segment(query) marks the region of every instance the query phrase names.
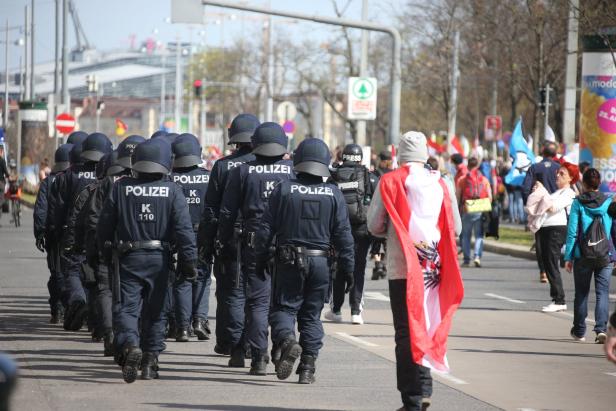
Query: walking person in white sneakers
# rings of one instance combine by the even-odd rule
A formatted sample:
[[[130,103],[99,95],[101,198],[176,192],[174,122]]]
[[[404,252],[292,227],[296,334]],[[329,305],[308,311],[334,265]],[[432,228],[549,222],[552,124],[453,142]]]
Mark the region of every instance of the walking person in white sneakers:
[[[576,165],[569,163],[563,163],[556,174],[557,190],[549,195],[546,190],[538,190],[542,186],[541,182],[537,181],[528,200],[527,205],[531,203],[531,197],[537,193],[544,192],[551,204],[550,208],[538,218],[541,224],[537,235],[542,251],[541,257],[550,286],[550,295],[552,302],[542,308],[542,312],[557,312],[566,310],[565,295],[559,266],[561,249],[566,240],[567,232],[567,224],[571,206],[576,194],[571,188],[579,179],[579,170]],[[529,213],[529,222],[532,220]]]

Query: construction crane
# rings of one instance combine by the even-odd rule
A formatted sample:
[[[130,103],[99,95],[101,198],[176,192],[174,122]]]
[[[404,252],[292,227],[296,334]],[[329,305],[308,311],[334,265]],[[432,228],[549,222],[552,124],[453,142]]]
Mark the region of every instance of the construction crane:
[[[85,34],[85,32],[81,24],[76,7],[74,1],[69,0],[69,10],[73,22],[74,32],[75,30],[76,45],[71,51],[71,61],[83,61],[86,53],[91,50],[93,50]]]

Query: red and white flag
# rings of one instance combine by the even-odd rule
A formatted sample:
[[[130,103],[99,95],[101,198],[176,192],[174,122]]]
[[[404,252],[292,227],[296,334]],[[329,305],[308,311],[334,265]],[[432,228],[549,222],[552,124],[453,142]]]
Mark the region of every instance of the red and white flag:
[[[382,199],[390,220],[400,241],[407,267],[407,306],[411,339],[411,351],[414,362],[444,372],[450,371],[446,356],[447,339],[453,316],[463,298],[464,291],[462,279],[457,257],[457,251],[452,212],[449,192],[443,180],[439,179],[442,190],[442,203],[438,219],[438,226],[433,228],[441,233],[437,246],[440,270],[436,278],[426,278],[414,243],[409,229],[411,222],[412,212],[406,187],[410,178],[409,167],[402,167],[383,176],[379,183]]]
[[[462,155],[463,157],[465,156],[463,147],[458,138],[455,134],[450,142],[448,150],[449,154],[457,154],[455,153]]]

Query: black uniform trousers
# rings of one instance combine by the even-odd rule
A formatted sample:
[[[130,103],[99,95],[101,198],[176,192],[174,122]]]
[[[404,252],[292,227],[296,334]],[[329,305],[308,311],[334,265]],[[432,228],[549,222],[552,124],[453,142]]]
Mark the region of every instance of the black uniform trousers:
[[[65,297],[64,288],[64,277],[60,268],[60,254],[57,244],[51,244],[47,250],[47,260],[50,276],[47,285],[49,293],[49,303],[52,314],[57,313],[61,306],[67,307],[67,301],[63,298]]]
[[[157,354],[165,349],[164,341],[168,298],[167,297],[169,269],[169,253],[165,251],[153,250],[141,251],[137,250],[128,253],[120,257],[120,292],[121,304],[114,319],[114,328],[116,332],[116,349],[120,350],[125,346],[140,346],[144,352],[153,352]],[[139,327],[141,323],[141,334]]]
[[[272,335],[272,342],[276,346],[289,336],[295,337],[295,323],[296,317],[300,336],[299,342],[302,347],[303,354],[317,357],[322,345],[324,333],[320,316],[328,295],[330,272],[328,257],[319,256],[317,257],[305,257],[306,263],[306,268],[303,273],[293,264],[276,263],[276,272],[273,279],[273,295],[269,318]]]
[[[218,257],[215,265],[216,279],[217,314],[216,333],[218,344],[230,348],[244,346],[244,332],[246,315],[245,310],[246,301],[244,276],[237,261],[233,258],[226,258]]]
[[[432,379],[429,368],[414,363],[412,357],[410,341],[412,337],[410,334],[408,316],[406,297],[406,279],[400,280],[390,280],[389,285],[390,303],[393,316],[393,323],[395,331],[395,348],[397,383],[397,388],[401,394],[401,398],[404,405],[407,410],[421,410],[422,397],[430,398],[432,394]]]
[[[112,321],[112,297],[110,271],[108,266],[104,264],[99,264],[95,272],[96,280],[96,286],[95,301],[96,313],[98,321],[98,326],[101,332],[105,334],[111,331],[113,326]]]
[[[363,302],[363,293],[368,252],[371,245],[371,237],[368,235],[354,237],[355,242],[354,249],[355,253],[354,278],[354,285],[349,293],[349,302],[352,314],[356,315],[361,313]],[[337,313],[340,313],[345,297],[345,282],[344,273],[338,272],[333,284],[333,305],[332,310]]]
[[[245,311],[246,315],[245,320],[244,335],[247,343],[250,347],[253,358],[267,354],[268,342],[268,319],[271,294],[271,278],[267,273],[264,277],[256,272],[256,258],[255,249],[251,247],[244,247],[242,250],[242,272],[244,279],[244,286],[246,299]]]

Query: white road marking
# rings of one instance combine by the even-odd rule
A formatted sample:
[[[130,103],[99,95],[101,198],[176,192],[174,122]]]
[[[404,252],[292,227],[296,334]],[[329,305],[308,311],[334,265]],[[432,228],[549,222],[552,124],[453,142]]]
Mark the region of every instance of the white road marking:
[[[486,293],[483,295],[490,297],[506,301],[513,303],[520,304],[525,304],[525,302],[520,300],[513,299],[503,296],[491,293]]]
[[[574,315],[570,313],[560,311],[562,312],[557,312],[553,314],[558,314],[566,316],[572,318],[574,318]],[[591,324],[595,324],[595,321],[587,318],[585,321],[587,323]]]
[[[615,377],[616,377],[616,372],[611,372],[613,373],[606,372],[605,374]]]
[[[380,301],[389,302],[390,298],[380,292],[364,292],[364,296],[366,299],[370,299]]]
[[[529,408],[519,408],[516,410],[521,411],[536,411],[535,409]]]
[[[616,300],[616,294],[609,294],[609,299],[614,300]]]
[[[341,332],[336,332],[336,334],[350,341],[351,341],[364,345],[368,347],[378,347],[378,345],[364,340],[360,338]]]
[[[447,373],[443,373],[438,371],[432,370],[433,373],[437,375],[441,378],[447,380],[452,383],[459,385],[465,385],[469,384],[469,383],[452,375]]]

